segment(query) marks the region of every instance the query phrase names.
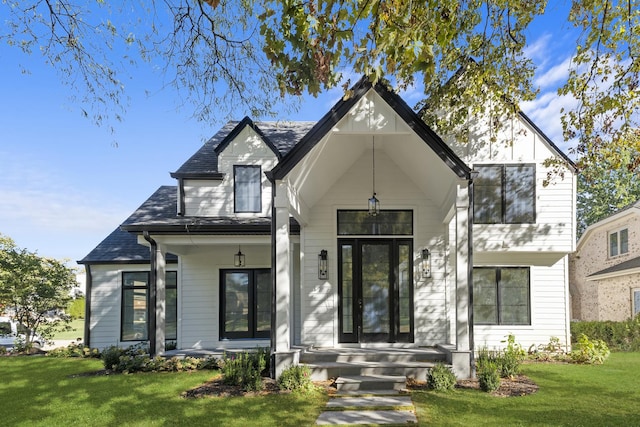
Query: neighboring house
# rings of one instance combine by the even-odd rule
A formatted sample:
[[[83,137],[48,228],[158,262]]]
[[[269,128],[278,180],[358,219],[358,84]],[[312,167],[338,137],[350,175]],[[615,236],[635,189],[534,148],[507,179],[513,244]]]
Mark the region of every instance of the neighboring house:
[[[166,340],[174,340],[180,349],[251,348],[270,345],[276,373],[296,360],[302,347],[417,347],[447,345],[450,360],[459,378],[471,374],[472,350],[482,346],[499,347],[511,332],[523,346],[548,342],[554,336],[569,344],[568,255],[575,247],[575,167],[523,113],[503,131],[516,138],[514,144],[494,143],[480,120],[469,124],[469,140],[446,144],[404,101],[383,85],[362,80],[354,86],[352,97],[338,102],[319,122],[255,123],[248,118],[227,124],[171,175],[178,185],[160,188],[116,230],[81,261],[87,268],[87,344],[96,347],[130,344],[149,339],[152,351],[162,354]],[[551,157],[565,163],[564,178],[544,187],[549,170],[543,162]]]
[[[622,321],[640,314],[640,200],[589,226],[579,240],[576,252],[570,257],[570,289],[572,301],[572,319],[585,321],[600,321],[605,320]]]

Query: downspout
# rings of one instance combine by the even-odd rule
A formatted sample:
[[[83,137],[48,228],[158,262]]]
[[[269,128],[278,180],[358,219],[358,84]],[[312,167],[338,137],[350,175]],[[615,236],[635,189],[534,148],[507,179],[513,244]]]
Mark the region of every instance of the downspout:
[[[475,350],[474,327],[474,319],[473,304],[474,300],[473,289],[473,223],[474,201],[474,184],[473,180],[477,174],[477,172],[472,171],[468,184],[468,196],[469,200],[468,207],[468,261],[467,266],[468,270],[467,274],[468,286],[468,310],[469,332],[470,366],[471,378],[475,377]]]
[[[86,277],[85,282],[85,304],[84,339],[84,345],[91,348],[90,340],[90,336],[91,332],[90,328],[91,318],[91,304],[92,282],[92,276],[91,271],[90,264],[85,264]]]
[[[178,216],[184,216],[185,214],[185,203],[184,182],[184,178],[178,178],[179,189],[178,192],[179,192],[178,197]]]
[[[156,349],[156,318],[155,314],[156,300],[157,274],[156,275],[157,263],[157,242],[151,238],[148,231],[143,231],[143,236],[146,241],[150,243],[150,273],[149,306],[147,309],[148,315],[148,329],[149,349],[150,357],[155,357]],[[153,307],[153,311],[149,310]]]
[[[276,252],[275,248],[276,240],[276,229],[275,220],[276,210],[275,205],[276,189],[275,180],[271,179],[272,188],[271,209],[271,277],[272,283],[271,314],[270,350],[270,357],[271,361],[270,366],[270,372],[271,378],[275,378],[276,374],[275,351],[276,341],[275,337],[276,331]]]

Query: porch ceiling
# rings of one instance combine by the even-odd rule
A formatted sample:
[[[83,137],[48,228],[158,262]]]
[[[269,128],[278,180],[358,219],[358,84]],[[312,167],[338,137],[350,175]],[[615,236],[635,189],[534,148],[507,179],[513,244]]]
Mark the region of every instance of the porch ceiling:
[[[412,131],[401,133],[342,133],[334,130],[328,133],[289,173],[289,181],[305,205],[311,209],[335,183],[362,157],[371,153],[374,136],[376,154],[383,151],[398,167],[398,171],[409,177],[424,194],[439,206],[444,206],[455,192],[451,189],[460,180],[456,175],[428,145]],[[375,179],[385,180],[382,175]]]

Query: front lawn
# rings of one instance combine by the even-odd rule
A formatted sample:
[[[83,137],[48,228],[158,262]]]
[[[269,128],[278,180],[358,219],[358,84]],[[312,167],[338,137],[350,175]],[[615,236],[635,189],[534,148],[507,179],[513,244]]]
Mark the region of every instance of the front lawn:
[[[95,426],[118,425],[135,426],[174,425],[267,426],[312,426],[328,399],[322,392],[304,396],[293,394],[246,397],[184,399],[180,394],[218,375],[218,371],[199,371],[187,373],[140,373],[129,375],[77,376],[102,369],[102,362],[91,359],[60,359],[37,356],[24,357],[0,357],[0,417],[3,425],[45,426],[58,425],[88,425]],[[577,426],[623,426],[640,425],[637,406],[640,399],[640,353],[613,353],[604,365],[525,364],[522,371],[540,386],[539,392],[526,396],[505,398],[492,396],[479,390],[460,389],[447,393],[417,391],[412,394],[420,425],[431,426]]]
[[[525,364],[522,371],[540,386],[539,392],[531,395],[505,398],[495,397],[477,390],[456,390],[452,393],[414,392],[413,397],[420,425],[439,426],[596,426],[625,426],[640,425],[638,402],[640,402],[640,353],[612,353],[604,365]]]
[[[176,373],[139,373],[128,375],[74,376],[104,368],[99,360],[81,359],[64,359],[33,356],[29,357],[0,357],[0,417],[2,425],[25,426],[89,425],[94,426],[119,425],[133,426],[204,425],[239,426],[297,426],[313,424],[326,402],[326,395],[318,393],[305,396],[293,394],[250,397],[185,399],[179,396],[182,392],[197,386],[217,375],[217,371],[203,371]]]

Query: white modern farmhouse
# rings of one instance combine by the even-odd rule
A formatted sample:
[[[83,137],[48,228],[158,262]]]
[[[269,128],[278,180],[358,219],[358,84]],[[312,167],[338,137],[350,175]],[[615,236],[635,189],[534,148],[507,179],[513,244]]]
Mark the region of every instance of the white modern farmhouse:
[[[473,349],[499,347],[509,333],[524,346],[546,343],[554,336],[569,344],[568,254],[575,249],[575,166],[523,113],[503,130],[514,143],[494,142],[479,120],[469,122],[469,140],[446,143],[396,94],[382,84],[371,85],[365,77],[353,87],[353,96],[338,102],[319,122],[254,122],[249,118],[227,124],[171,175],[178,185],[161,187],[117,229],[81,261],[87,272],[87,309],[85,342],[92,347],[123,346],[148,340],[153,353],[163,354],[167,340],[184,350],[227,349],[271,347],[274,375],[314,351],[413,352],[421,349],[442,352],[460,378],[472,374]],[[550,157],[563,163],[564,177],[544,186]]]

